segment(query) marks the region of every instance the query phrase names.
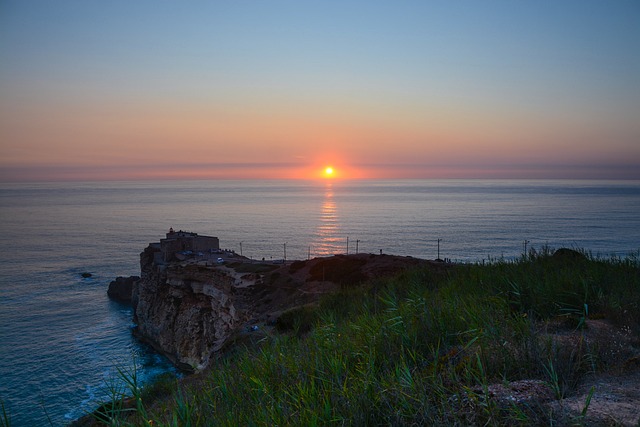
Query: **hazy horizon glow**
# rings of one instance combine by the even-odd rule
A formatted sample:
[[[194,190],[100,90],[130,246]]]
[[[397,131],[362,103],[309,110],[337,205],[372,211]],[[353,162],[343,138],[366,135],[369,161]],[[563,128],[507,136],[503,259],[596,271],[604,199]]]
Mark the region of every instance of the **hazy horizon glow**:
[[[174,4],[145,1],[96,3],[65,0],[58,2],[2,2],[0,10],[0,181],[147,179],[320,179],[327,164],[335,166],[335,178],[533,178],[640,179],[640,3],[632,1],[503,2],[327,2],[312,5],[293,1]]]

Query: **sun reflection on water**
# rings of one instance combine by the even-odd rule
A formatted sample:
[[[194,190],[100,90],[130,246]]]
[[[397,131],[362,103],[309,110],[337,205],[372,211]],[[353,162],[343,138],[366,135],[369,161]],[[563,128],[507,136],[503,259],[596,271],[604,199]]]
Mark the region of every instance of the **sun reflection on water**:
[[[314,256],[327,256],[345,252],[346,245],[343,238],[340,235],[340,223],[337,209],[334,197],[334,192],[332,184],[328,183],[325,189],[324,198],[319,218],[319,224],[317,228],[312,250]]]

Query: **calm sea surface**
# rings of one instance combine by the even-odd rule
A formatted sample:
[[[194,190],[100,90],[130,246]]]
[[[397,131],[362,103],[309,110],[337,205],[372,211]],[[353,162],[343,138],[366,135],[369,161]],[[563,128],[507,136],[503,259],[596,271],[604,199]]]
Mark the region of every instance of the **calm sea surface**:
[[[62,425],[94,408],[105,397],[118,368],[131,368],[134,360],[144,381],[171,368],[165,360],[130,338],[131,309],[106,299],[107,284],[117,276],[139,274],[139,254],[149,242],[159,241],[170,227],[220,237],[221,246],[250,257],[265,260],[296,259],[346,252],[378,252],[436,259],[440,239],[440,257],[469,262],[522,255],[524,243],[539,250],[542,246],[583,248],[602,256],[637,254],[640,247],[640,182],[544,181],[367,181],[349,182],[229,181],[0,184],[0,395],[16,426],[41,425]],[[91,272],[92,278],[82,279],[82,272]]]

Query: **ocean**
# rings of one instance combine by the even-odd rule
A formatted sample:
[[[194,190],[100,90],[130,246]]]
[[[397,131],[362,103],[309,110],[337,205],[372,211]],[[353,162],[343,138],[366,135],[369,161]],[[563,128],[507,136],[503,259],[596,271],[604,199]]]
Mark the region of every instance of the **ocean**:
[[[131,309],[106,298],[107,284],[117,276],[139,275],[139,253],[151,242],[159,241],[170,228],[220,237],[221,248],[231,249],[253,259],[287,260],[354,252],[386,253],[432,259],[439,257],[465,263],[517,258],[530,249],[570,247],[588,250],[595,256],[638,256],[640,248],[640,181],[576,181],[412,180],[406,181],[214,181],[47,183],[0,183],[0,395],[14,426],[63,425],[91,410],[107,397],[120,369],[134,370],[143,383],[172,368],[169,362],[131,337]],[[90,278],[82,278],[82,272],[92,273]]]

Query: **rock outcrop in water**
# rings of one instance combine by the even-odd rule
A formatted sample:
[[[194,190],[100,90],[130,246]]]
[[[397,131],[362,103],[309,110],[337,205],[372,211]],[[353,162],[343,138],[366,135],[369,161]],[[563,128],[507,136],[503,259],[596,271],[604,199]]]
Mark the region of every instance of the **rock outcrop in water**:
[[[200,370],[207,366],[212,357],[231,342],[251,334],[258,335],[275,324],[280,314],[295,307],[315,302],[324,293],[334,291],[341,286],[350,286],[372,278],[394,273],[403,268],[426,262],[415,258],[365,254],[319,258],[307,261],[297,261],[291,264],[256,263],[232,253],[202,253],[189,259],[165,261],[159,254],[159,244],[150,244],[141,254],[141,280],[134,282],[132,300],[134,309],[135,335],[166,356],[179,367],[186,370]]]
[[[120,276],[110,283],[108,289],[107,294],[110,298],[123,303],[129,304],[132,300],[133,287],[136,282],[140,280],[140,276],[136,276],[122,277]]]

